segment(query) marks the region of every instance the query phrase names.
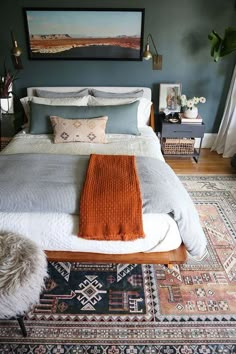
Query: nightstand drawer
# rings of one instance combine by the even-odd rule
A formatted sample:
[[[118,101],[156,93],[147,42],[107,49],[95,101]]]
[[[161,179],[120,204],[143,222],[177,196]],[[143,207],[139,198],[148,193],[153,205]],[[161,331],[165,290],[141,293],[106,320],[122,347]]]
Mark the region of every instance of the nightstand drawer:
[[[184,137],[203,137],[204,133],[204,124],[197,125],[191,124],[177,124],[163,123],[162,126],[162,137],[175,137],[179,138]]]
[[[11,136],[15,135],[15,125],[14,127],[15,118],[13,114],[4,114],[4,115],[1,121],[1,135],[4,137],[13,137]]]
[[[1,150],[10,142],[13,137],[20,129],[20,125],[21,123],[17,120],[20,119],[21,117],[21,113],[9,114],[2,114],[2,116],[0,122],[0,150]]]
[[[0,140],[0,151],[2,151],[8,144],[11,140],[13,138],[7,137],[1,137]]]

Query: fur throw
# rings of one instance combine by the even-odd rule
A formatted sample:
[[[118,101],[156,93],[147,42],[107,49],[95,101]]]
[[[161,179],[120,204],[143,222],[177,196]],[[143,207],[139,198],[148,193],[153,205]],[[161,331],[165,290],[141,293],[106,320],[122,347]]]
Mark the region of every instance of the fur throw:
[[[0,235],[0,318],[7,318],[22,314],[30,309],[30,306],[39,302],[39,296],[44,287],[44,279],[47,275],[47,262],[45,253],[35,244],[30,240],[21,236],[12,233]]]

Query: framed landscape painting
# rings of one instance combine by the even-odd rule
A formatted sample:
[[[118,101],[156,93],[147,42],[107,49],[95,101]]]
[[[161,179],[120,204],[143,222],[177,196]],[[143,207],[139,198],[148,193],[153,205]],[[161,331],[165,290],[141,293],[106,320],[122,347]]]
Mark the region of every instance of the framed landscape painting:
[[[144,9],[79,9],[59,8],[55,9],[47,8],[23,8],[24,14],[27,38],[29,59],[79,59],[86,60],[90,59],[113,60],[142,60],[143,43]]]

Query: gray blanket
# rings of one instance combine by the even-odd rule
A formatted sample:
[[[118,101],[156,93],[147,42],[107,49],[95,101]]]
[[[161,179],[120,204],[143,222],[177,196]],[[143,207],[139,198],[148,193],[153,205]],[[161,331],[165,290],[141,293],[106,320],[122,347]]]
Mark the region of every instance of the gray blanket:
[[[71,214],[78,214],[80,194],[83,185],[88,163],[89,156],[80,156],[44,154],[17,154],[13,155],[0,155],[0,212],[55,212]],[[172,215],[178,226],[183,241],[190,254],[194,256],[200,256],[204,253],[206,246],[206,239],[199,222],[198,214],[192,201],[179,179],[167,164],[157,159],[145,157],[137,157],[136,160],[141,189],[143,205],[143,213],[163,213]]]

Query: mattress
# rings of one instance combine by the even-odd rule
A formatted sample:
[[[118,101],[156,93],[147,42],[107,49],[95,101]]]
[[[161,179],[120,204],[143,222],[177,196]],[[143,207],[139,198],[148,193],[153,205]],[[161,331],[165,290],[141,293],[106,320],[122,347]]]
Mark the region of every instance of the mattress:
[[[75,215],[52,213],[1,213],[0,215],[0,229],[9,232],[17,232],[33,240],[41,247],[45,250],[59,250],[101,253],[122,254],[140,252],[158,252],[169,251],[178,248],[182,241],[176,223],[170,215],[164,214],[143,214],[143,226],[145,234],[145,238],[125,242],[119,241],[101,241],[87,240],[77,237],[78,229],[79,217]],[[3,150],[2,154],[31,153],[72,154],[77,154],[88,155],[92,153],[107,154],[120,154],[140,156],[148,156],[163,160],[159,140],[151,127],[139,127],[140,135],[138,136],[123,134],[107,134],[107,144],[81,143],[54,144],[51,135],[34,135],[28,134],[26,130],[18,133],[7,147]]]
[[[68,154],[88,155],[93,153],[102,154],[111,154],[143,156],[158,158],[164,161],[160,146],[159,140],[151,127],[147,126],[139,128],[140,136],[123,134],[106,134],[107,144],[87,143],[76,143],[54,144],[53,142],[52,135],[35,135],[27,133],[27,129],[22,131],[15,136],[9,145],[8,144],[2,153],[6,154],[25,153],[35,153]]]

